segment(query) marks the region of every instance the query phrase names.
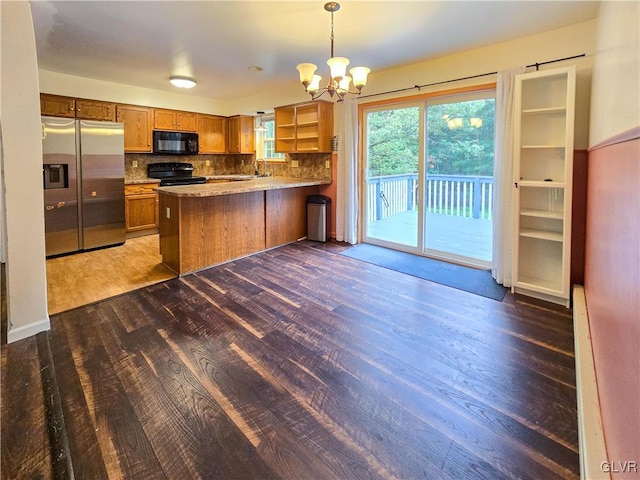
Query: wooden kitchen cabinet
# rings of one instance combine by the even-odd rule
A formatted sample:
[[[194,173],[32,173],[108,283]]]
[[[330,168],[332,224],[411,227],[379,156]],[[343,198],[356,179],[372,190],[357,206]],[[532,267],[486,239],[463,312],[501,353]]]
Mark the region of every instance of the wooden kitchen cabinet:
[[[159,130],[177,131],[196,132],[196,114],[191,112],[178,111],[165,109],[160,109],[156,108],[154,111],[154,129]]]
[[[227,150],[227,119],[220,116],[197,114],[197,130],[199,138],[199,154],[206,154],[225,153]]]
[[[75,117],[75,98],[41,93],[40,96],[40,101],[41,115],[46,116],[51,116],[73,118]]]
[[[81,99],[70,97],[47,94],[40,94],[41,115],[72,118],[96,120],[111,121],[116,121],[116,104],[112,102],[108,102],[86,99]]]
[[[158,186],[157,182],[152,184],[147,184],[125,185],[125,208],[126,230],[127,233],[149,230],[149,233],[156,233],[158,226],[158,195],[153,189]]]
[[[148,152],[152,152],[152,131],[153,109],[151,108],[132,105],[117,105],[117,121],[124,124],[124,149],[125,153]]]
[[[315,102],[292,105],[275,108],[275,151],[286,153],[302,152],[309,153],[331,153],[331,141],[333,134],[333,103],[324,101],[315,101]]]
[[[85,99],[76,99],[75,102],[76,118],[116,122],[116,105],[115,103],[100,101]]]
[[[238,115],[236,116],[228,117],[228,136],[227,151],[230,153],[251,154],[255,153],[254,128],[254,116]]]

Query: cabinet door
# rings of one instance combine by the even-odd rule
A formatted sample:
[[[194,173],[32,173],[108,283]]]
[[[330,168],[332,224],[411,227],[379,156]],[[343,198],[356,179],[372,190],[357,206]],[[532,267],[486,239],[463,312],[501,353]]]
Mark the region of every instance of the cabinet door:
[[[69,97],[46,94],[40,94],[40,101],[41,115],[50,116],[74,118],[75,116],[75,99]]]
[[[240,153],[247,154],[251,154],[255,152],[254,127],[254,118],[251,116],[240,116]]]
[[[130,195],[125,197],[126,232],[131,232],[149,229],[154,229],[158,227],[158,196],[155,192],[150,194]]]
[[[177,129],[176,122],[176,112],[171,110],[158,109],[154,109],[154,129],[159,130],[167,130],[172,131]]]
[[[237,116],[235,117],[231,117],[227,119],[228,136],[228,140],[227,145],[229,153],[240,153],[240,120]]]
[[[114,103],[83,99],[76,99],[76,118],[109,121],[116,121],[116,105]]]
[[[247,116],[239,115],[228,118],[228,153],[234,153],[251,154],[255,152],[254,135],[254,120],[252,116]]]
[[[124,148],[125,152],[152,152],[152,128],[153,109],[144,107],[129,105],[117,105],[117,121],[124,124]]]
[[[180,131],[196,132],[196,114],[189,112],[176,112],[176,129]]]
[[[197,120],[199,139],[199,153],[203,154],[222,153],[226,153],[227,120],[223,117],[207,115],[198,115]]]

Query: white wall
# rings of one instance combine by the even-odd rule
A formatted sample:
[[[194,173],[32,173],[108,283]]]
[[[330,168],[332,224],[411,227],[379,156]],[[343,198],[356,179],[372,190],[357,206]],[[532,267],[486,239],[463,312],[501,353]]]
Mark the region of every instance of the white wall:
[[[640,2],[606,2],[600,7],[597,36],[598,44],[597,55],[593,70],[593,81],[590,138],[590,147],[640,125],[640,90],[637,85],[640,78],[640,56],[638,50],[640,43]]]
[[[23,1],[17,2],[0,2],[1,14],[1,61],[0,128],[2,132],[4,203],[6,222],[6,258],[8,318],[9,324],[8,341],[12,342],[50,328],[47,310],[43,197],[42,182],[42,153],[41,149],[39,93],[35,40],[29,4]]]
[[[39,79],[41,92],[80,98],[109,101],[118,103],[174,109],[227,116],[237,113],[232,111],[230,103],[208,98],[139,87],[63,74],[44,70],[39,70]]]

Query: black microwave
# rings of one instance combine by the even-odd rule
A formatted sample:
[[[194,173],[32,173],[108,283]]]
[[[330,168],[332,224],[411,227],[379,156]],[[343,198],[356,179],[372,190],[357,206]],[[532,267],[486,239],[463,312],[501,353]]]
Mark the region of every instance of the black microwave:
[[[198,133],[186,132],[165,131],[153,130],[153,153],[165,155],[192,155],[198,153]]]

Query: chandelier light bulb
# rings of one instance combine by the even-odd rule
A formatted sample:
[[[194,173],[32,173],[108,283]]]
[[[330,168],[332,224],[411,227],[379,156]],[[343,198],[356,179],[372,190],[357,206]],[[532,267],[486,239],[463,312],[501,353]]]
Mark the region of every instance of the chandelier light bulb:
[[[327,61],[327,65],[330,67],[332,80],[333,79],[339,82],[346,74],[346,69],[349,63],[348,59],[344,57],[332,57]]]
[[[322,77],[319,75],[313,75],[312,80],[308,87],[307,86],[307,91],[313,93],[313,92],[317,92],[320,88],[320,84]]]
[[[353,82],[354,86],[360,90],[365,86],[367,81],[367,77],[371,70],[367,67],[355,67],[350,69],[350,73],[353,78]]]

